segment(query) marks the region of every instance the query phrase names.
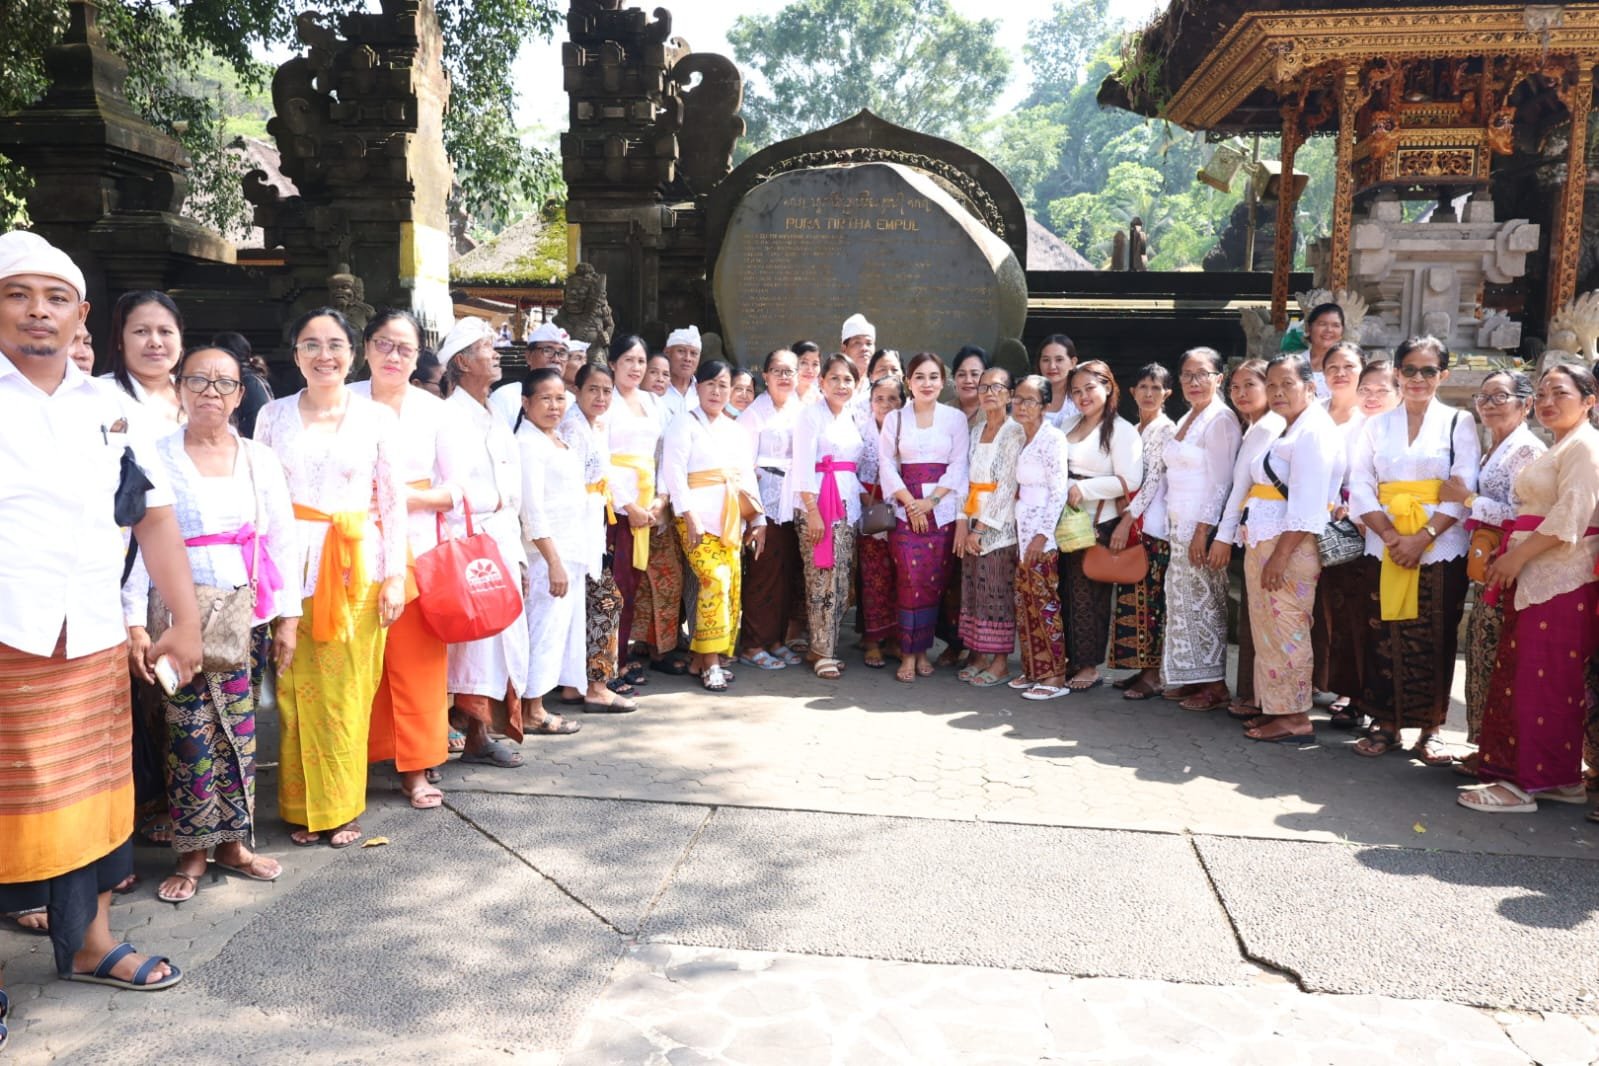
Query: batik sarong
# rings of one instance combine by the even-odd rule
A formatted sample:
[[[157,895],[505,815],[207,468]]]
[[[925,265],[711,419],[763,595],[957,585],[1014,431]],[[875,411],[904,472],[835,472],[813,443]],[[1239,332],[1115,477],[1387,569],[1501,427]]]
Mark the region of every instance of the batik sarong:
[[[1360,559],[1324,569],[1318,582],[1317,599],[1314,609],[1312,637],[1315,660],[1313,682],[1315,689],[1353,698],[1361,692],[1373,617],[1371,601],[1365,596]]]
[[[817,568],[814,559],[814,549],[819,538],[811,537],[806,526],[800,526],[800,556],[803,566],[811,651],[821,657],[836,658],[839,632],[849,600],[857,531],[847,520],[841,519],[833,523],[833,542],[834,566],[829,569]]]
[[[968,650],[984,654],[1011,654],[1016,646],[1016,589],[1019,547],[1012,543],[983,555],[964,558],[959,572],[961,581],[960,597],[961,605],[959,633],[961,644]]]
[[[1237,618],[1237,631],[1238,647],[1237,670],[1233,691],[1235,702],[1256,707],[1254,680],[1255,653],[1253,632],[1250,616],[1248,587],[1246,583],[1240,590],[1240,600]]]
[[[1162,662],[1162,643],[1165,624],[1165,599],[1163,585],[1170,555],[1170,544],[1166,540],[1143,535],[1141,539],[1149,561],[1149,569],[1144,579],[1136,584],[1115,586],[1113,594],[1113,633],[1107,665],[1114,669],[1159,669]]]
[[[890,639],[895,635],[897,625],[896,598],[897,577],[895,561],[888,538],[863,535],[857,541],[860,571],[860,604],[864,637],[868,641],[879,642]]]
[[[1314,660],[1311,633],[1315,591],[1321,568],[1314,537],[1305,536],[1289,556],[1283,589],[1267,590],[1261,586],[1261,572],[1278,545],[1275,537],[1245,550],[1244,567],[1254,651],[1254,696],[1263,713],[1274,715],[1307,713],[1313,704],[1312,679]]]
[[[1083,571],[1084,550],[1061,554],[1059,564],[1059,590],[1064,620],[1068,662],[1073,671],[1101,666],[1105,661],[1110,632],[1113,585],[1089,580]],[[1117,523],[1113,520],[1098,525],[1095,530],[1098,544],[1107,545]]]
[[[1168,608],[1163,646],[1162,673],[1165,685],[1176,686],[1224,681],[1226,673],[1228,580],[1226,571],[1191,565],[1187,545],[1181,545],[1172,554],[1166,571],[1164,588]]]
[[[589,575],[585,579],[586,604],[585,615],[586,676],[589,681],[605,683],[614,680],[618,674],[619,652],[619,618],[622,600],[610,565],[604,565],[598,576]]]
[[[690,650],[698,654],[737,655],[735,646],[741,619],[741,562],[739,548],[728,546],[716,535],[702,534],[699,543],[686,550],[687,560],[698,582],[698,593],[695,604],[695,622]],[[683,544],[689,542],[686,523],[680,518],[676,522]]]
[[[279,674],[277,692],[281,727],[279,789],[279,809],[284,822],[318,833],[337,828],[358,817],[365,808],[371,708],[381,675],[386,635],[378,614],[379,584],[373,583],[347,591],[352,630],[348,638],[317,642],[313,635],[313,600],[306,597],[298,627],[296,654],[290,667]]]
[[[1371,606],[1371,646],[1362,681],[1359,708],[1372,718],[1374,726],[1391,731],[1407,728],[1434,729],[1445,722],[1451,693],[1461,616],[1467,584],[1464,558],[1421,566],[1417,578],[1417,617],[1402,621],[1382,621],[1379,612],[1381,561],[1367,557],[1346,566],[1363,568],[1360,577]]]
[[[646,644],[657,658],[665,656],[678,647],[684,591],[684,578],[676,533],[669,524],[652,527],[649,538],[649,564],[638,584],[630,636],[631,641]]]
[[[1059,552],[1052,550],[1041,553],[1032,564],[1020,563],[1015,573],[1015,607],[1023,675],[1035,681],[1063,677],[1067,667],[1066,642],[1058,582]]]
[[[766,526],[764,546],[758,557],[751,551],[746,554],[741,593],[742,601],[743,644],[747,649],[767,648],[784,641],[797,606],[795,599],[795,575],[800,572],[799,546],[794,523],[777,523],[769,521]]]
[[[1599,650],[1599,582],[1590,581],[1577,589],[1519,611],[1506,602],[1501,643],[1490,682],[1480,741],[1480,774],[1484,780],[1506,780],[1529,792],[1564,788],[1582,781],[1582,756],[1585,726],[1594,703],[1588,680],[1588,662]],[[1427,607],[1424,582],[1421,609]]]
[[[233,672],[201,674],[165,701],[166,763],[169,811],[173,827],[173,849],[179,852],[195,851],[230,842],[254,843],[256,711],[269,641],[269,626],[262,625],[253,630],[250,665]]]
[[[1465,696],[1468,743],[1479,743],[1489,686],[1503,630],[1504,612],[1501,603],[1484,603],[1482,585],[1473,582],[1471,586],[1473,604],[1466,626],[1464,657],[1465,661]]]

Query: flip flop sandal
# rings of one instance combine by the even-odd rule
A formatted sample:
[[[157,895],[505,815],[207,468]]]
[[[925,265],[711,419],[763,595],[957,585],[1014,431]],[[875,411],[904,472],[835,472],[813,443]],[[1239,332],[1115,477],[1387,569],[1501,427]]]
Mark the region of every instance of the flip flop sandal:
[[[411,806],[418,810],[433,810],[442,808],[444,795],[442,791],[429,785],[425,784],[408,793],[408,798]]]
[[[431,785],[438,785],[442,780],[442,772],[436,767],[429,767],[424,770],[424,780]]]
[[[981,670],[971,665],[968,665],[961,668],[957,673],[957,679],[963,682],[970,683],[973,679]]]
[[[463,752],[460,757],[460,762],[472,764],[489,765],[501,768],[517,768],[524,764],[523,756],[503,740],[497,740],[490,743],[483,751],[475,753]]]
[[[112,893],[118,895],[127,895],[135,891],[142,881],[136,873],[131,873],[114,887],[113,886]]]
[[[637,695],[637,690],[623,678],[618,677],[606,683],[607,689],[615,694],[626,697],[631,697]],[[578,701],[586,705],[587,699]]]
[[[768,651],[769,655],[788,666],[801,665],[804,661],[804,657],[785,645],[774,651]]]
[[[1015,690],[1024,691],[1035,686],[1035,682],[1024,674],[1020,674],[1006,682],[1008,688]]]
[[[752,654],[744,654],[739,657],[739,662],[764,670],[772,671],[784,669],[786,664],[761,648]]]
[[[358,820],[352,820],[336,828],[329,832],[329,846],[336,850],[342,850],[358,843],[362,838],[362,830]],[[333,837],[343,832],[352,832],[356,834],[354,838],[341,844],[334,841]]]
[[[1374,728],[1358,741],[1352,749],[1356,755],[1369,758],[1377,758],[1400,749],[1400,741],[1396,735],[1385,730]]]
[[[276,871],[269,876],[256,872],[259,864],[265,857],[258,855],[253,855],[249,863],[240,865],[231,864],[218,860],[214,860],[215,867],[222,872],[256,881],[269,883],[277,880],[283,872],[281,865],[278,865]]]
[[[681,676],[690,672],[687,660],[679,657],[672,658],[656,659],[651,660],[648,668],[652,671],[672,676]]]
[[[1103,676],[1098,676],[1093,680],[1085,684],[1078,684],[1074,683],[1075,679],[1069,681],[1063,686],[1074,692],[1085,692],[1101,686],[1105,683]]]
[[[574,734],[581,729],[581,722],[558,715],[547,715],[545,719],[536,726],[525,731],[527,735],[549,735],[554,736]]]
[[[863,656],[863,661],[865,666],[871,669],[884,669],[887,664],[885,659],[879,650],[874,660],[872,653],[868,653]]]
[[[1219,698],[1215,696],[1208,697],[1202,692],[1183,700],[1178,703],[1180,709],[1192,712],[1210,712],[1230,706],[1231,702],[1231,694],[1223,691]]]
[[[182,978],[181,970],[164,957],[152,956],[142,964],[131,979],[120,978],[112,975],[113,968],[126,956],[136,951],[131,944],[124,943],[108,952],[93,971],[86,973],[72,972],[59,975],[63,980],[104,985],[126,990],[151,992],[164,990],[178,984]],[[147,983],[145,979],[155,968],[165,962],[170,970],[168,976],[159,980]]]
[[[1024,700],[1035,701],[1039,702],[1052,700],[1070,695],[1073,690],[1065,686],[1034,685],[1021,695]]]
[[[1140,681],[1125,687],[1121,697],[1125,700],[1140,701],[1152,699],[1159,695],[1159,690],[1152,685]]]
[[[164,885],[158,887],[157,896],[161,901],[177,905],[192,899],[197,894],[200,875],[190,875],[175,871],[163,880],[175,878],[188,883],[189,887],[187,893],[180,887],[177,892],[164,891]]]
[[[1002,677],[998,676],[987,670],[982,670],[973,676],[970,683],[973,687],[985,688],[998,686],[1009,681],[1012,675],[1008,673]]]
[[[36,907],[8,913],[0,914],[0,919],[17,931],[30,935],[41,936],[49,936],[48,924],[41,928],[33,927],[22,924],[20,918],[28,916],[47,913],[47,907]],[[5,1013],[4,1008],[0,1005],[0,1019],[4,1019]]]
[[[466,737],[464,733],[454,729],[450,729],[447,736],[447,749],[449,753],[458,753],[465,750]]]
[[[816,677],[826,680],[838,680],[841,674],[842,661],[833,658],[823,658],[814,663],[813,670]]]
[[[1306,734],[1284,733],[1272,735],[1263,735],[1263,730],[1269,727],[1272,723],[1252,728],[1245,731],[1246,738],[1252,741],[1266,743],[1310,744],[1317,742],[1314,730]]]
[[[289,838],[291,843],[297,847],[313,847],[323,843],[322,838],[320,833],[307,833],[308,839],[300,839],[296,837],[295,833],[291,833]]]
[[[1536,798],[1509,782],[1499,781],[1482,787],[1461,792],[1457,797],[1457,803],[1466,808],[1486,813],[1504,814],[1536,812],[1538,806]]]
[[[619,697],[609,702],[584,701],[582,708],[585,713],[614,714],[624,714],[633,712],[638,709],[637,703],[628,699]]]

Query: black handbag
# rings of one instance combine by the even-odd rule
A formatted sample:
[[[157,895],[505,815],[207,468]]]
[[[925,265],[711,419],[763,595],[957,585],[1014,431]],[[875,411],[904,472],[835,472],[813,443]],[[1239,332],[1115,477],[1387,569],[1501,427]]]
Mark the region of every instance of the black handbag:
[[[1365,540],[1352,520],[1346,517],[1335,521],[1331,519],[1316,536],[1318,556],[1324,568],[1355,561],[1365,553]],[[1275,474],[1270,465],[1269,447],[1263,454],[1263,471],[1276,489],[1287,499],[1289,489]]]

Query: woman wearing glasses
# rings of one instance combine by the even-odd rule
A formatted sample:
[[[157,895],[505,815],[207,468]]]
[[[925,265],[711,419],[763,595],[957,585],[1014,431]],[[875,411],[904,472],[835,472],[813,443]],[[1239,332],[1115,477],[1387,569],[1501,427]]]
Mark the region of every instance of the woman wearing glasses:
[[[234,352],[210,346],[190,351],[177,366],[186,424],[156,444],[172,490],[195,584],[222,590],[255,585],[255,610],[239,625],[251,627],[248,658],[232,669],[202,673],[164,700],[166,796],[178,865],[157,889],[159,899],[176,904],[194,897],[207,865],[207,850],[215,847],[217,867],[254,880],[273,881],[282,873],[278,862],[251,852],[254,835],[255,713],[270,644],[280,671],[294,661],[300,601],[293,593],[284,596],[277,563],[299,559],[294,516],[282,468],[268,447],[239,437],[232,424],[243,397],[244,367]],[[155,685],[147,620],[163,611],[139,556],[123,592],[132,671],[148,684]]]
[[[1030,375],[1019,382],[1014,392],[1013,409],[1024,439],[1016,464],[1017,497],[1013,515],[1019,552],[1015,594],[1017,625],[1020,632],[1021,675],[1008,683],[1030,701],[1049,701],[1071,693],[1065,683],[1068,666],[1066,636],[1059,593],[1059,553],[1055,537],[1055,524],[1065,505],[1067,493],[1067,445],[1063,434],[1048,421],[1047,408],[1052,398],[1052,383],[1041,375]]]
[[[269,403],[259,415],[256,440],[272,449],[284,468],[296,519],[300,556],[285,567],[286,595],[303,598],[295,660],[279,673],[277,690],[281,724],[279,807],[296,846],[313,846],[324,839],[335,848],[349,847],[362,837],[358,818],[365,806],[369,725],[381,674],[386,631],[404,612],[408,546],[406,499],[398,421],[391,410],[355,394],[344,384],[353,360],[356,333],[340,312],[325,307],[304,314],[291,329],[296,364],[307,384],[301,392]]]
[[[1467,509],[1467,531],[1487,529],[1497,533],[1496,541],[1502,540],[1514,520],[1521,502],[1513,487],[1519,473],[1548,449],[1526,423],[1532,406],[1533,382],[1529,376],[1517,370],[1504,370],[1484,378],[1473,404],[1489,435],[1489,447],[1480,469],[1475,491],[1453,476],[1445,481],[1440,490],[1441,499]],[[1489,679],[1499,645],[1504,613],[1499,597],[1486,597],[1481,583],[1473,583],[1472,611],[1467,623],[1465,657],[1465,687],[1469,743],[1477,743],[1481,729]],[[1476,754],[1463,760],[1467,772],[1474,773],[1477,767]]]
[[[454,510],[462,502],[457,473],[469,464],[462,451],[467,439],[454,425],[444,401],[409,383],[421,349],[421,327],[409,312],[384,309],[372,318],[364,333],[364,350],[372,379],[349,385],[351,394],[371,399],[393,411],[399,421],[400,475],[405,484],[408,546],[413,559],[437,546],[437,515]],[[373,703],[369,745],[369,762],[393,761],[412,808],[437,809],[444,800],[429,771],[447,761],[448,651],[423,622],[419,605],[413,600],[386,633],[382,677]]]
[[[1547,452],[1524,467],[1513,483],[1520,503],[1503,551],[1487,568],[1487,585],[1505,601],[1504,631],[1489,687],[1481,738],[1479,772],[1487,787],[1460,794],[1459,804],[1484,813],[1517,813],[1534,811],[1541,799],[1581,805],[1588,801],[1582,773],[1584,727],[1594,712],[1594,695],[1588,684],[1591,660],[1599,648],[1599,581],[1595,566],[1599,553],[1599,432],[1592,424],[1599,388],[1590,369],[1572,364],[1555,364],[1541,374],[1532,400],[1539,421],[1555,440]],[[1589,813],[1589,821],[1599,821],[1599,809]]]
[[[794,452],[794,433],[805,406],[796,396],[797,360],[791,350],[779,349],[769,352],[762,367],[766,390],[739,416],[738,425],[747,435],[755,460],[755,477],[767,523],[764,550],[758,555],[746,557],[742,594],[743,622],[741,662],[763,670],[776,670],[803,662],[784,642],[790,627],[802,612],[799,547],[792,517],[792,499],[785,495]]]
[[[1010,679],[1009,657],[1016,644],[1016,592],[1018,549],[1015,515],[1017,491],[1016,465],[1027,439],[1022,427],[1010,417],[1011,377],[1008,370],[998,367],[984,370],[975,386],[983,419],[971,432],[968,463],[969,484],[962,511],[968,519],[965,537],[956,539],[955,550],[960,559],[959,641],[972,655],[957,677],[978,687],[992,687]]]
[[[1358,562],[1366,595],[1378,604],[1378,622],[1363,674],[1359,710],[1372,717],[1372,728],[1354,747],[1358,755],[1376,757],[1398,748],[1403,727],[1421,731],[1413,753],[1428,765],[1446,765],[1453,760],[1438,735],[1448,710],[1460,618],[1466,590],[1465,557],[1468,545],[1464,504],[1443,501],[1442,484],[1452,477],[1475,491],[1481,451],[1473,417],[1435,399],[1439,386],[1447,379],[1449,354],[1443,342],[1426,335],[1405,341],[1396,352],[1403,401],[1399,407],[1366,423],[1356,441],[1351,460],[1349,509],[1366,528],[1366,556]]]

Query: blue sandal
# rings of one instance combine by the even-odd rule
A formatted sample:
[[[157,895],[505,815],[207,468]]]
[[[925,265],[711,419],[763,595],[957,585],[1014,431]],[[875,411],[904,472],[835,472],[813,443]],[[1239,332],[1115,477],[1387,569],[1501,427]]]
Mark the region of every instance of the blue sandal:
[[[165,957],[152,956],[138,969],[131,980],[113,976],[112,971],[118,962],[136,951],[131,944],[123,943],[106,954],[95,969],[89,973],[72,972],[60,975],[64,980],[105,985],[127,990],[140,991],[158,991],[172,987],[182,980],[182,972]],[[170,965],[170,974],[161,980],[150,982],[145,981],[154,968],[163,963]]]
[[[0,1051],[4,1050],[8,1040],[9,1032],[4,1022],[9,1014],[10,1006],[10,1001],[4,990],[0,988]]]

